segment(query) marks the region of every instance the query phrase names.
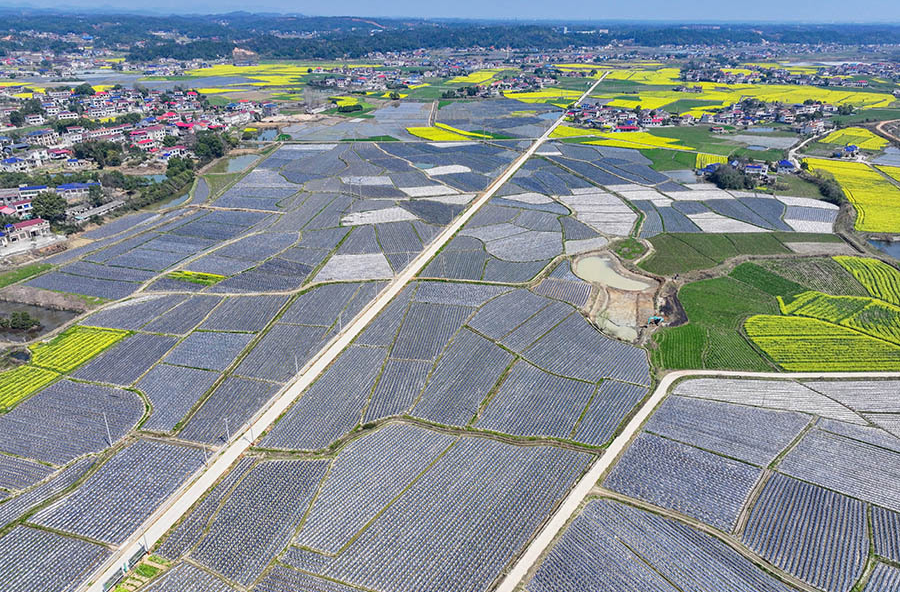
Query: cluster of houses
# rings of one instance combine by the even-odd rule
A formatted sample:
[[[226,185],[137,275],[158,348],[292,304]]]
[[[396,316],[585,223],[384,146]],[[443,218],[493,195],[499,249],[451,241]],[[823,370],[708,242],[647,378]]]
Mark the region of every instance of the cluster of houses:
[[[790,161],[785,159],[779,161],[772,166],[766,163],[751,161],[744,162],[736,160],[727,163],[732,167],[763,182],[771,182],[775,180],[774,175],[783,175],[794,174],[798,172],[798,168]],[[704,167],[696,170],[698,175],[702,175],[711,174],[724,163],[710,163]]]
[[[775,103],[762,103],[752,106],[737,103],[714,112],[704,113],[699,117],[689,113],[678,115],[667,112],[664,108],[637,112],[633,109],[613,107],[588,100],[567,110],[567,117],[573,122],[589,127],[614,131],[639,131],[649,128],[677,125],[710,124],[712,132],[725,133],[725,126],[745,127],[763,124],[779,123],[791,125],[790,129],[802,135],[817,135],[833,127],[826,118],[838,112],[834,105],[817,103],[809,105],[803,104],[788,105]]]
[[[686,82],[711,82],[723,84],[777,84],[833,87],[866,88],[870,85],[869,80],[860,76],[869,76],[881,79],[900,79],[900,73],[895,65],[881,64],[877,67],[871,64],[847,64],[818,68],[815,73],[797,69],[774,67],[746,64],[736,68],[722,68],[714,66],[682,70],[682,79]]]
[[[639,131],[645,128],[659,127],[679,124],[678,118],[663,110],[642,110],[638,113],[633,109],[629,109],[607,106],[589,99],[567,110],[566,115],[571,121],[589,127],[614,131]]]
[[[449,78],[462,77],[479,70],[507,67],[513,69],[509,64],[499,61],[450,60],[434,63],[427,60],[420,60],[416,65],[423,69],[419,73],[404,71],[401,66],[407,64],[407,60],[384,60],[384,67],[355,67],[311,68],[311,73],[326,75],[309,83],[314,86],[359,91],[385,91],[415,86],[422,83],[424,78]],[[523,67],[517,74],[480,84],[473,84],[478,90],[478,96],[498,96],[504,91],[518,91],[538,89],[556,84],[555,78],[536,74],[538,67]]]
[[[32,218],[32,200],[38,195],[45,192],[51,192],[63,197],[69,206],[76,206],[87,201],[93,188],[103,189],[100,182],[71,182],[55,186],[39,185],[26,185],[10,188],[0,188],[0,214],[25,220]]]
[[[15,141],[9,136],[0,136],[0,148],[4,152],[0,162],[0,172],[29,172],[44,166],[62,164],[69,170],[91,166],[73,157],[72,147],[83,142],[98,141],[115,142],[144,151],[163,163],[173,157],[188,155],[187,138],[195,132],[202,130],[222,130],[246,125],[256,119],[277,113],[277,105],[241,100],[213,110],[208,108],[195,91],[152,91],[145,93],[125,88],[97,93],[89,96],[76,96],[70,91],[53,91],[33,95],[40,100],[44,114],[32,114],[26,117],[26,125],[43,125],[47,123],[74,120],[73,125],[62,128],[58,125],[27,132]],[[138,123],[104,125],[91,130],[75,123],[81,116],[77,112],[65,110],[71,101],[77,101],[87,117],[96,120],[110,119],[133,113],[145,115]],[[0,109],[0,118],[7,118],[17,108],[13,105]],[[14,94],[5,88],[7,96]],[[175,141],[167,141],[166,137],[173,137]]]

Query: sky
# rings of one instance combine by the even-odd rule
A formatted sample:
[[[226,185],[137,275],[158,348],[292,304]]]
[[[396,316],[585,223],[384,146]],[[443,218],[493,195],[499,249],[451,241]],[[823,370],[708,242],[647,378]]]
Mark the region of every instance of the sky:
[[[444,1],[398,0],[258,0],[248,3],[244,0],[195,0],[186,3],[180,0],[156,0],[151,3],[141,0],[39,0],[7,2],[0,0],[0,6],[11,5],[61,9],[78,8],[129,10],[182,13],[221,13],[238,10],[257,12],[281,12],[331,16],[339,15],[399,17],[444,18],[591,20],[649,20],[770,22],[815,22],[838,23],[855,22],[900,23],[900,0],[755,0],[748,2],[730,2],[726,0],[643,0],[636,2],[617,0],[594,0],[567,2],[540,0],[461,0]]]

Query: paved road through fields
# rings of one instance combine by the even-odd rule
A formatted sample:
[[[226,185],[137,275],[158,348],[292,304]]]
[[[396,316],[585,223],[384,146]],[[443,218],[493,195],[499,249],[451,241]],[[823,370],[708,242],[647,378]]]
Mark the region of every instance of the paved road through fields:
[[[143,549],[150,549],[215,482],[226,473],[231,465],[250,447],[255,439],[272,425],[275,421],[293,402],[338,356],[352,341],[410,281],[414,279],[430,260],[496,192],[503,185],[507,182],[540,147],[566,118],[564,113],[538,138],[455,220],[440,234],[365,308],[312,359],[305,366],[290,385],[263,408],[242,428],[234,433],[230,441],[211,458],[208,464],[194,475],[192,480],[174,494],[122,545],[94,572],[89,581],[78,587],[79,592],[103,592],[103,584],[119,570],[125,561]],[[606,73],[593,83],[577,101],[582,102],[604,78]]]

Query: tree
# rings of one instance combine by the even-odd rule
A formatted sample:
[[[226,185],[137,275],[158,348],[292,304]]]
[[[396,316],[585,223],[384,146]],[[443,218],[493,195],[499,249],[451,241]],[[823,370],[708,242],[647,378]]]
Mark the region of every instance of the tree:
[[[716,168],[714,172],[709,175],[709,180],[717,185],[721,189],[745,189],[752,188],[754,185],[752,178],[731,166],[727,164],[722,164]]]
[[[401,98],[399,93],[396,91],[392,91],[389,96],[390,99],[393,100],[398,100]]]
[[[208,130],[204,130],[196,133],[196,142],[193,150],[202,162],[206,162],[224,156],[225,152],[225,144],[219,135],[212,131]]]
[[[177,145],[178,141],[177,137],[172,135],[168,135],[163,138],[163,142],[162,142],[164,147],[171,147]]]
[[[189,171],[193,170],[194,163],[190,158],[184,157],[184,158],[175,156],[170,158],[167,163],[166,174],[167,178],[172,178],[185,171]]]
[[[0,318],[0,328],[6,329],[23,330],[27,331],[33,328],[41,326],[41,322],[36,318],[31,316],[28,312],[22,311],[12,312],[9,318]]]
[[[122,149],[120,145],[114,142],[104,141],[92,141],[77,144],[73,147],[73,151],[76,157],[80,159],[90,159],[97,163],[99,168],[103,168],[106,166],[117,166],[121,164],[122,160]]]
[[[35,98],[25,100],[20,110],[23,113],[27,115],[30,114],[45,114],[42,104],[40,100]]]
[[[66,209],[67,205],[65,199],[53,192],[41,192],[32,201],[32,210],[34,215],[50,222],[57,222],[65,220],[66,216]]]
[[[91,96],[95,94],[95,90],[89,83],[84,83],[77,86],[73,89],[73,94],[80,96]]]
[[[20,127],[25,125],[25,117],[20,111],[16,110],[11,112],[9,116],[9,120],[12,125],[16,127]]]
[[[101,187],[96,185],[92,185],[89,189],[89,200],[92,207],[99,207],[103,202],[103,193]]]

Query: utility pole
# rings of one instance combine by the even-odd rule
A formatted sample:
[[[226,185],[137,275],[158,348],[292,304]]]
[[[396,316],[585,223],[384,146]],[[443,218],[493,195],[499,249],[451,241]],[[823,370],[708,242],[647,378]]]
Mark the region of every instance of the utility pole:
[[[104,420],[108,439],[108,443],[111,447],[113,443],[112,441],[111,434],[110,430],[106,413],[104,411],[103,416]]]

